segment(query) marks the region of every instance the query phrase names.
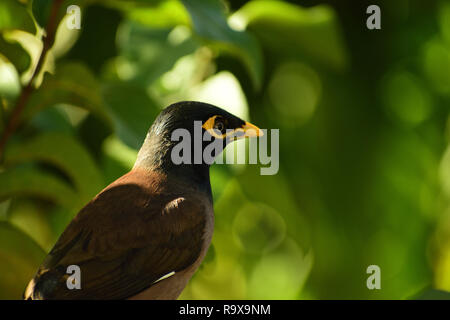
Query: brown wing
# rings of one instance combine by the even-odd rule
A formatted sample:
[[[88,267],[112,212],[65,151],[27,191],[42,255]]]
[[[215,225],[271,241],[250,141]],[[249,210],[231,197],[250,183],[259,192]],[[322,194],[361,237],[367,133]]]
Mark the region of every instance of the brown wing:
[[[199,256],[203,241],[202,237],[205,224],[204,208],[199,201],[186,200],[175,195],[154,194],[137,184],[122,184],[106,189],[80,211],[76,218],[71,222],[45,260],[26,290],[25,298],[42,299],[122,299],[130,297],[151,286],[156,280],[173,271],[177,272],[191,265]],[[68,289],[66,283],[68,276],[66,272],[69,265],[76,265],[80,267],[81,275],[81,289]]]

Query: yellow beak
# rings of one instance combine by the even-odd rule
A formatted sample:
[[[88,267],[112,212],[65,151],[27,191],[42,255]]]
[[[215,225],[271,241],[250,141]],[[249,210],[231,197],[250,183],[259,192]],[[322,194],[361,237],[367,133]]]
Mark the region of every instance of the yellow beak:
[[[242,130],[244,131],[244,135],[240,137],[259,137],[264,135],[264,132],[256,126],[248,122],[244,122],[246,123],[242,126]]]

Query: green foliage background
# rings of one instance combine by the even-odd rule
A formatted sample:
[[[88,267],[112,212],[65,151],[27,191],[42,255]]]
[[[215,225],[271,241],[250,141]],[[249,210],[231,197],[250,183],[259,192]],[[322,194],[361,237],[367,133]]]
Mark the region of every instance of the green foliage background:
[[[282,1],[268,0],[234,1],[202,0],[76,0],[64,2],[58,16],[59,26],[54,43],[37,78],[18,127],[9,138],[0,163],[0,299],[18,299],[47,252],[76,212],[105,186],[129,170],[149,127],[161,108],[180,100],[201,100],[228,109],[262,128],[280,128],[280,171],[274,176],[261,176],[257,165],[215,165],[211,171],[217,226],[207,259],[181,296],[186,299],[320,299],[324,298],[397,299],[416,297],[425,287],[450,291],[450,117],[450,2],[437,0],[359,1]],[[0,133],[4,130],[23,88],[29,80],[41,53],[44,32],[54,0],[1,0],[0,5]],[[367,6],[378,2],[382,11],[382,30],[371,31],[366,28]],[[82,7],[81,30],[71,30],[66,27],[65,10],[72,3]],[[373,264],[381,266],[381,290],[366,289],[366,268]],[[424,297],[448,297],[444,292],[430,291]]]

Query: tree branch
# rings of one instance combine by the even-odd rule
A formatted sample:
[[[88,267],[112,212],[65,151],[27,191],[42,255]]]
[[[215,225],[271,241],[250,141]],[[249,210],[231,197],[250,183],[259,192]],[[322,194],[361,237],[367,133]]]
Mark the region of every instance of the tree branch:
[[[48,52],[53,45],[58,24],[57,18],[59,10],[62,4],[63,0],[54,0],[53,4],[52,4],[50,16],[46,28],[46,34],[43,38],[43,47],[36,66],[28,83],[23,89],[20,94],[13,109],[0,138],[0,159],[2,158],[7,141],[17,128],[20,122],[20,118],[34,89],[33,83],[40,72],[43,66]]]

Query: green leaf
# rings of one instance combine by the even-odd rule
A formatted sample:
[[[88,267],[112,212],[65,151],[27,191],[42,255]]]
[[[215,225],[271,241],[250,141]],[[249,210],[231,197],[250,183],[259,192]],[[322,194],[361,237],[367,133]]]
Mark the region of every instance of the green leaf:
[[[96,165],[90,155],[85,149],[73,136],[60,133],[44,133],[26,142],[13,145],[7,149],[5,156],[5,163],[9,164],[27,161],[36,161],[45,162],[55,166],[64,172],[71,180],[79,194],[80,202],[83,203],[90,200],[93,196],[101,190],[103,183],[101,175]]]
[[[0,56],[0,98],[4,98],[10,100],[7,102],[12,102],[19,95],[21,88],[19,77],[17,71],[12,64],[5,60]]]
[[[106,63],[111,59],[117,56],[117,50],[116,37],[117,29],[123,18],[119,11],[100,5],[95,4],[91,6],[86,6],[82,13],[81,27],[79,37],[75,44],[65,56],[68,59],[75,61],[81,61],[87,65],[95,74],[101,74]]]
[[[66,134],[73,134],[75,131],[75,129],[70,121],[70,119],[64,109],[63,111],[60,105],[52,107],[46,109],[34,116],[30,123],[33,127],[38,129],[40,131],[45,131],[62,132]]]
[[[30,58],[30,63],[27,69],[23,72],[21,76],[21,81],[26,84],[30,79],[37,65],[41,55],[43,43],[40,35],[36,35],[20,30],[12,30],[10,31],[6,31],[2,34],[5,40],[11,43],[18,43],[26,52]],[[42,66],[38,75],[37,75],[34,83],[36,87],[39,87],[42,82],[43,77],[46,72],[54,72],[54,57],[52,51],[50,50],[47,55]]]
[[[55,1],[45,0],[33,0],[31,9],[34,17],[36,21],[40,27],[45,28],[47,25],[52,9],[52,7],[55,3]],[[60,21],[66,13],[67,8],[71,5],[77,5],[82,9],[89,0],[64,0],[62,4],[58,13],[57,20]]]
[[[53,3],[53,1],[41,0],[33,0],[32,7],[32,12],[35,19],[39,26],[44,28],[46,25],[51,12],[51,7]]]
[[[261,48],[255,38],[250,34],[244,31],[237,31],[233,29],[228,25],[224,11],[220,1],[216,0],[182,0],[183,3],[189,12],[195,29],[196,33],[206,39],[213,41],[213,44],[217,44],[219,48],[239,57],[243,62],[249,73],[256,89],[260,89],[263,75],[263,68]]]
[[[153,29],[143,25],[133,22],[129,22],[122,25],[118,32],[117,41],[122,55],[126,60],[126,69],[131,70],[131,74],[127,78],[128,81],[132,81],[138,84],[150,85],[163,74],[171,69],[179,58],[192,53],[198,48],[198,44],[189,36],[182,40],[178,41],[170,41],[170,35],[177,31],[168,29]]]
[[[38,168],[25,166],[27,167],[16,167],[10,168],[0,173],[0,199],[4,199],[18,195],[30,195],[35,196],[52,201],[63,206],[70,208],[74,207],[78,200],[78,197],[73,189],[59,178],[54,175],[44,172]]]
[[[104,107],[100,91],[100,86],[96,78],[87,67],[80,63],[68,63],[58,67],[55,76],[47,76],[39,90],[35,91],[31,97],[27,107],[25,118],[30,118],[31,116],[47,107],[62,103],[77,106],[87,110],[91,112],[103,120],[106,124],[111,125],[111,119],[108,113]]]
[[[127,18],[142,24],[154,27],[161,28],[174,27],[178,25],[189,25],[189,15],[183,5],[179,1],[173,0],[166,0],[168,1],[163,1],[154,7],[139,7],[131,9],[126,12]]]
[[[248,2],[232,16],[231,20],[240,24],[256,35],[263,45],[273,53],[279,55],[288,55],[292,57],[305,56],[323,63],[333,68],[340,70],[347,66],[347,57],[336,15],[331,7],[324,5],[319,5],[308,9],[281,1],[265,0]]]
[[[21,299],[26,286],[37,270],[45,256],[45,252],[30,238],[18,229],[5,222],[0,222],[0,299]]]
[[[19,43],[13,41],[9,41],[4,38],[0,33],[0,54],[6,57],[16,68],[19,73],[21,73],[25,71],[29,68],[31,61],[30,55],[27,52]]]
[[[35,33],[36,31],[32,18],[28,12],[25,5],[16,0],[2,0],[0,3],[0,31],[18,29],[26,31],[31,33]]]
[[[450,300],[450,292],[431,288],[428,288],[423,290],[418,294],[410,298],[410,299],[415,300]]]
[[[105,102],[109,108],[114,121],[116,133],[123,142],[133,148],[138,149],[141,145],[151,124],[156,117],[160,110],[155,103],[150,98],[144,89],[138,86],[122,83],[108,84],[103,90],[103,94]]]

